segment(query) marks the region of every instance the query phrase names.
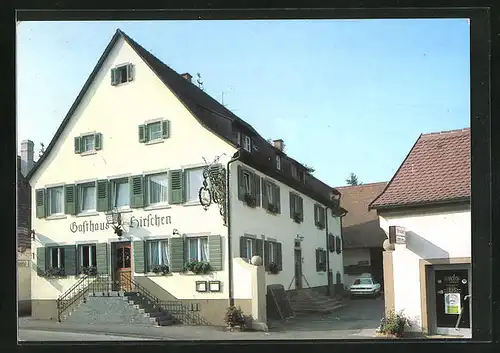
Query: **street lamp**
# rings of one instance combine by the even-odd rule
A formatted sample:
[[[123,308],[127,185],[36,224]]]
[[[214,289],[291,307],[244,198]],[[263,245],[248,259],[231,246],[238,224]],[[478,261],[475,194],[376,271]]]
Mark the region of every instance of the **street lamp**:
[[[123,234],[123,230],[122,225],[121,214],[115,207],[110,213],[106,214],[106,216],[107,224],[112,226],[113,229],[115,234],[120,238]]]

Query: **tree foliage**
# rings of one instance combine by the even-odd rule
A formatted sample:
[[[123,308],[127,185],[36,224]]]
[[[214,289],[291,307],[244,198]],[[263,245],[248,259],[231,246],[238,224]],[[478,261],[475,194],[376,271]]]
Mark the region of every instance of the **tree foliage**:
[[[357,175],[354,173],[350,173],[349,177],[346,179],[346,183],[349,185],[353,186],[360,185],[363,183],[359,182]]]

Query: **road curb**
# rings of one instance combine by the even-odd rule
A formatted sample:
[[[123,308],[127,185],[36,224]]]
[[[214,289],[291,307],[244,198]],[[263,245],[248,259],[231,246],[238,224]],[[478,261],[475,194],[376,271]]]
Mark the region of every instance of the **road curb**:
[[[77,329],[65,327],[50,328],[48,327],[23,327],[19,326],[19,330],[34,331],[62,332],[72,333],[79,334],[89,334],[105,336],[112,336],[134,338],[139,338],[154,340],[175,340],[174,338],[166,337],[144,335],[140,334],[136,334],[117,332],[101,331],[81,329]]]

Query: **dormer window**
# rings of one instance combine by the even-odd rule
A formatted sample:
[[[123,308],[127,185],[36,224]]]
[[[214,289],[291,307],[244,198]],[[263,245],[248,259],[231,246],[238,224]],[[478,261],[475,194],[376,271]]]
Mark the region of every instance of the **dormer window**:
[[[247,152],[251,152],[251,141],[250,137],[246,136],[247,135],[242,135],[243,139],[243,147]]]
[[[116,86],[133,80],[133,65],[131,64],[124,64],[111,69],[111,84],[112,86]]]
[[[281,170],[281,159],[279,155],[276,155],[276,168],[279,170]]]
[[[291,167],[291,171],[292,177],[295,177],[293,178],[298,179],[298,171],[296,166],[292,164]]]

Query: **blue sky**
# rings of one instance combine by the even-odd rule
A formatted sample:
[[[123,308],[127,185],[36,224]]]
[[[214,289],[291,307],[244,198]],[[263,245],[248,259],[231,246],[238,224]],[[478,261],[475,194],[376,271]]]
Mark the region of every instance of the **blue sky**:
[[[179,73],[200,73],[206,91],[220,102],[224,91],[224,104],[237,115],[252,125],[265,138],[284,139],[288,155],[316,170],[315,175],[332,186],[343,186],[350,172],[356,173],[362,183],[389,181],[421,133],[470,127],[470,112],[469,23],[467,19],[410,20],[230,21],[148,21],[50,22],[21,22],[17,28],[17,94],[18,142],[28,138],[34,141],[36,151],[41,141],[47,146],[113,34],[119,28]]]

